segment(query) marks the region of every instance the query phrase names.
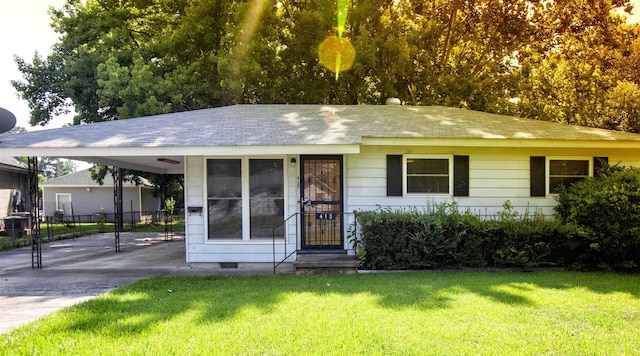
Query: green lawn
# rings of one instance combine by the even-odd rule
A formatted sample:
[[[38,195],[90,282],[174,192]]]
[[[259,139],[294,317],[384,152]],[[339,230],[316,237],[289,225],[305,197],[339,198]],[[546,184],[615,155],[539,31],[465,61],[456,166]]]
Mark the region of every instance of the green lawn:
[[[147,279],[54,314],[42,320],[0,336],[0,349],[9,355],[100,354],[156,355],[227,354],[260,355],[383,355],[458,355],[537,355],[598,354],[625,355],[640,354],[640,276],[593,273],[546,272],[519,273],[514,272],[427,272],[421,273],[367,274],[344,276],[317,276],[185,277]]]

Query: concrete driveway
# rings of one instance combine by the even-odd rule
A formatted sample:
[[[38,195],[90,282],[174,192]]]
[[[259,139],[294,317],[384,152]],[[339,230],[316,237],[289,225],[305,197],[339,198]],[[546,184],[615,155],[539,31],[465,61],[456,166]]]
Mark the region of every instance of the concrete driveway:
[[[120,233],[121,252],[115,253],[114,233],[106,233],[42,244],[42,269],[31,269],[31,247],[0,252],[0,333],[4,333],[14,328],[32,321],[64,307],[90,299],[101,294],[145,278],[157,276],[221,274],[246,273],[241,271],[191,268],[185,261],[185,245],[183,237],[174,237],[172,241],[165,241],[164,233]],[[267,270],[251,270],[252,274],[272,272]]]

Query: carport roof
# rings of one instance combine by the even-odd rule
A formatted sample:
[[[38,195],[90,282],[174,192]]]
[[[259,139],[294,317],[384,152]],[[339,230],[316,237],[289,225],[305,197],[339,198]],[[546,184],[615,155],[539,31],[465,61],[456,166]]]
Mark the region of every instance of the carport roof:
[[[561,142],[568,147],[579,141],[584,145],[595,145],[610,142],[622,142],[640,148],[640,135],[578,126],[567,125],[447,107],[385,106],[282,105],[239,105],[106,122],[0,136],[0,154],[68,157],[100,163],[111,164],[126,161],[126,157],[138,157],[138,169],[151,168],[162,172],[181,173],[184,156],[199,155],[265,153],[263,154],[357,153],[361,144],[373,144],[418,142],[422,144],[436,145],[549,147],[549,142]],[[166,164],[173,161],[179,164]]]

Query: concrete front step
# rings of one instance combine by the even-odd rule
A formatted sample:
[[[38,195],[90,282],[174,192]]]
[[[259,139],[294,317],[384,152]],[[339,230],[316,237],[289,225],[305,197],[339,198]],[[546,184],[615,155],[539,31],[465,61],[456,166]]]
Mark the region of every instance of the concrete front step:
[[[355,256],[351,256],[344,254],[299,254],[296,261],[292,264],[295,266],[297,274],[305,275],[318,274],[353,274],[358,272],[359,262]]]

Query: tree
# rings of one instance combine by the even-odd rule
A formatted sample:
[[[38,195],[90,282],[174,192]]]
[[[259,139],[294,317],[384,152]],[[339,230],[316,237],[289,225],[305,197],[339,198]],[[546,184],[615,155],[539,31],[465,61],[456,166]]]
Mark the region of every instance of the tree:
[[[531,20],[538,25],[535,33],[537,41],[520,51],[518,56],[519,68],[517,75],[519,82],[515,95],[519,100],[515,113],[526,117],[559,122],[589,126],[599,126],[602,121],[609,121],[601,116],[610,114],[615,101],[607,100],[608,94],[617,85],[618,81],[625,80],[626,64],[632,51],[632,44],[638,36],[638,26],[630,26],[624,23],[623,18],[615,13],[614,9],[631,10],[629,1],[615,0],[581,0],[577,1],[557,0],[537,6]]]
[[[38,166],[37,168],[39,176],[41,176],[43,180],[47,180],[59,177],[65,175],[73,173],[76,171],[77,167],[76,163],[70,160],[57,157],[38,157]],[[19,157],[23,162],[27,163],[27,157]]]
[[[55,115],[72,107],[76,110],[75,124],[244,103],[382,104],[387,97],[399,97],[407,103],[418,105],[444,105],[575,124],[623,129],[628,126],[613,124],[619,106],[610,93],[636,90],[625,82],[639,84],[640,43],[638,25],[627,25],[614,10],[631,11],[630,0],[453,0],[394,1],[386,0],[352,0],[346,10],[346,24],[340,27],[357,52],[353,67],[337,77],[319,63],[318,45],[337,30],[336,0],[301,1],[165,0],[69,0],[62,9],[52,9],[53,28],[62,36],[47,59],[36,54],[31,63],[15,58],[24,80],[12,83],[31,106],[31,124],[45,124]]]
[[[21,126],[15,126],[10,130],[6,132],[6,134],[10,134],[17,133],[26,132],[27,130],[27,129]]]

